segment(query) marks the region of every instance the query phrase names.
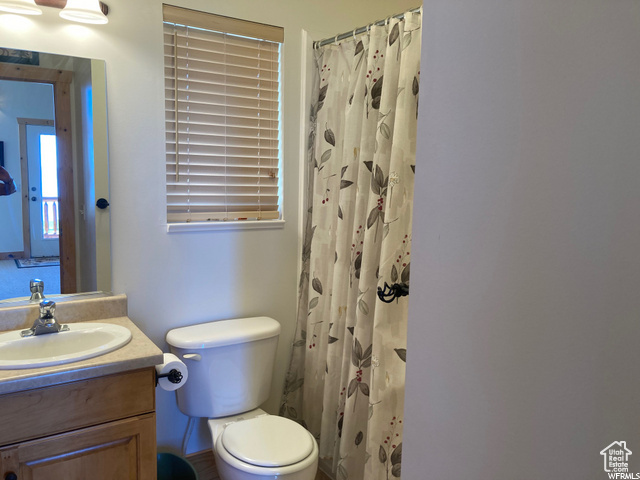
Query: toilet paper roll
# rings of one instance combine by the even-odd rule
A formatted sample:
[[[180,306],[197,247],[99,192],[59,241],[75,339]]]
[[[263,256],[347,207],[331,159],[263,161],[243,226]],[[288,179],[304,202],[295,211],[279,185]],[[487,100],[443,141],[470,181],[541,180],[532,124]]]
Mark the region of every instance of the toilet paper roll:
[[[169,391],[174,391],[184,385],[188,378],[188,371],[187,367],[178,357],[173,354],[167,353],[163,353],[163,363],[155,366],[158,377],[158,386],[164,390]],[[170,374],[174,369],[181,374],[182,378],[176,383],[172,382],[169,377],[165,376],[161,377],[161,375],[165,375]]]

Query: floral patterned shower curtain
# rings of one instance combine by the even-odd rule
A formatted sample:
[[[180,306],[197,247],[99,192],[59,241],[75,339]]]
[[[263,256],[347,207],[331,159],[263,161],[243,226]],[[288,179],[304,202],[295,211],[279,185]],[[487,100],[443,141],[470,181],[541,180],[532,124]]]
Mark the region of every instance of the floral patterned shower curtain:
[[[371,480],[401,477],[402,435],[406,352],[407,295],[385,304],[378,296],[378,289],[388,285],[400,288],[409,284],[412,214],[421,35],[421,13],[407,13],[403,20],[391,19],[383,26],[372,26],[367,34],[316,50],[317,70],[308,157],[310,174],[309,199],[301,276],[297,330],[280,413],[301,423],[319,440],[321,465],[333,472],[337,479]]]

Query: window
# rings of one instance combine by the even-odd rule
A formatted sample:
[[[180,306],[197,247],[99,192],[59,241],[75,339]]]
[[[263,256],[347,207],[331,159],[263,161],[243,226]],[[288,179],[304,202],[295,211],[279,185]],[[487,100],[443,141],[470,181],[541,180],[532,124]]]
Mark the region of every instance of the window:
[[[168,223],[237,221],[246,220],[272,220],[280,218],[279,163],[280,46],[283,40],[282,28],[165,5],[163,9],[164,22],[167,218]]]

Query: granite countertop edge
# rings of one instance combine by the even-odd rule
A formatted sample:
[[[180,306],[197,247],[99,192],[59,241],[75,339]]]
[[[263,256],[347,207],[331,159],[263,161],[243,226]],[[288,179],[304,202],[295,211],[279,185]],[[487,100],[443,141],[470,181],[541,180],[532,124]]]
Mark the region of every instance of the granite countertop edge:
[[[163,352],[127,317],[117,317],[92,321],[98,323],[110,323],[123,326],[129,329],[132,334],[131,341],[124,346],[112,352],[99,356],[80,361],[55,366],[27,369],[0,370],[0,394],[12,393],[108,375],[155,366],[163,362]]]

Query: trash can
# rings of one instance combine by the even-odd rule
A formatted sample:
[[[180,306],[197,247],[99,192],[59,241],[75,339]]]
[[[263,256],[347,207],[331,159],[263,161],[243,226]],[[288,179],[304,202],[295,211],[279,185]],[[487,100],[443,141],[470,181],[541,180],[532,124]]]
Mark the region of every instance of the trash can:
[[[170,453],[159,453],[157,456],[157,480],[198,480],[198,476],[197,473],[191,464],[185,459],[177,455]]]

